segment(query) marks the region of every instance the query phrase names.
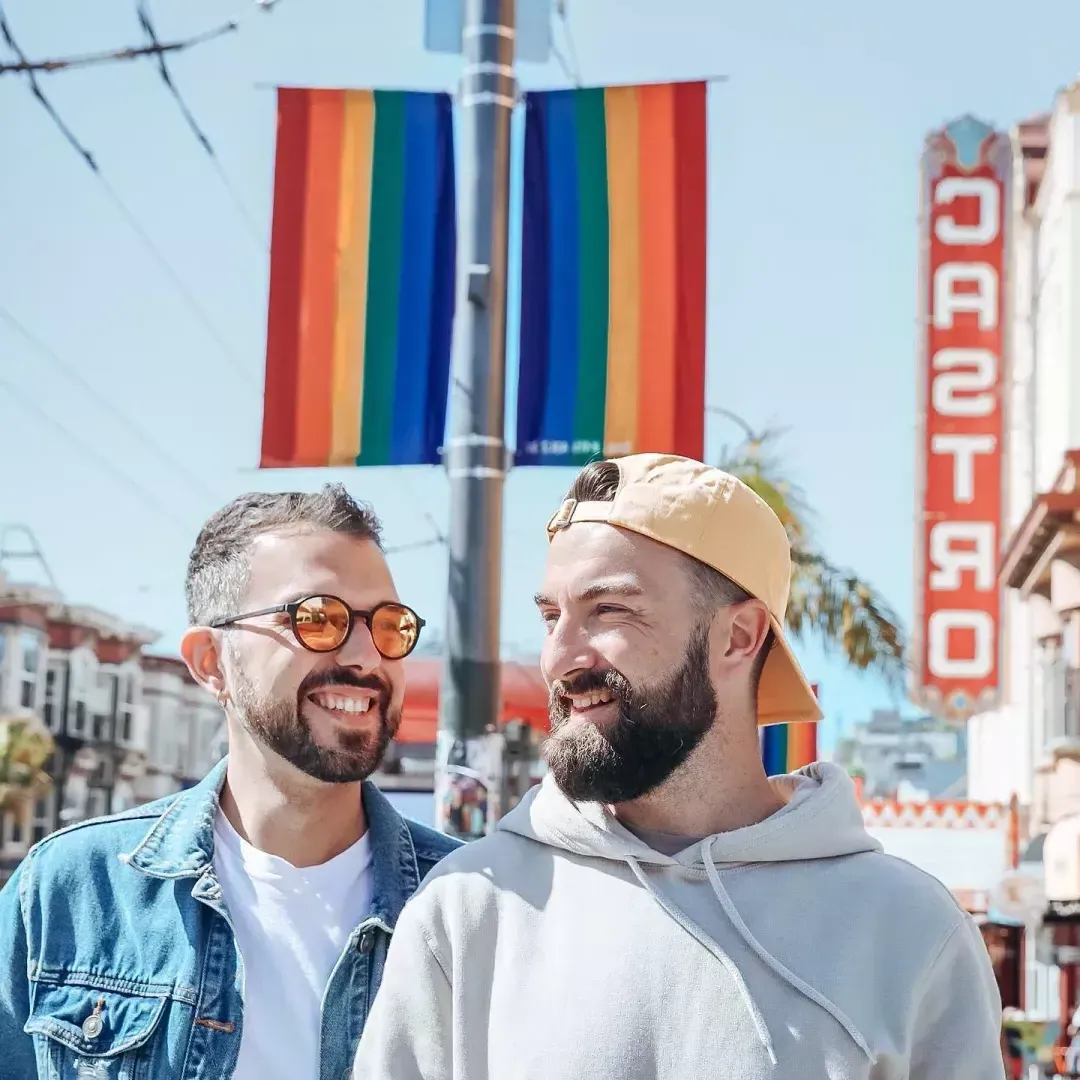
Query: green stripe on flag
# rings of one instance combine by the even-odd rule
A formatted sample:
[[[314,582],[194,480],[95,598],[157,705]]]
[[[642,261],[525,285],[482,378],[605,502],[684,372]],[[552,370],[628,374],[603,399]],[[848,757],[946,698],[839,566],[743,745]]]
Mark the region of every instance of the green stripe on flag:
[[[578,349],[577,385],[572,454],[573,463],[582,464],[601,453],[603,448],[606,398],[609,306],[609,222],[605,98],[604,89],[586,89],[575,92],[575,118],[578,185],[579,260]]]
[[[394,421],[394,391],[398,352],[398,331],[402,253],[402,222],[404,195],[406,97],[401,92],[375,91],[374,126],[363,386],[361,445],[355,464],[370,466],[387,464],[390,459],[392,426]]]

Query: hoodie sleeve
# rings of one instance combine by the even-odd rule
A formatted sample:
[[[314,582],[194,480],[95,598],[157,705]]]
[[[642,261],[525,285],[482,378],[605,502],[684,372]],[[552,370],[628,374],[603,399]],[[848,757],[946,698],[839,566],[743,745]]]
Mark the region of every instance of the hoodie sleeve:
[[[915,1019],[909,1080],[999,1080],[1005,1075],[1001,1045],[1002,1004],[991,961],[981,934],[973,919],[966,913],[944,944],[928,975]]]
[[[452,1080],[452,1004],[451,983],[436,955],[423,921],[426,905],[414,902],[403,909],[392,937],[383,975],[358,1048],[352,1080]]]

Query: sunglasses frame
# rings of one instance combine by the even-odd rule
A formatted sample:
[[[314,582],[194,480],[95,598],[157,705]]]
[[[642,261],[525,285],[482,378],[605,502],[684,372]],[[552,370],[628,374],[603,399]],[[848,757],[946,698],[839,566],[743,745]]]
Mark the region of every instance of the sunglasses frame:
[[[415,650],[426,622],[410,606],[394,601],[385,601],[368,610],[354,609],[340,597],[325,592],[309,595],[297,600],[216,620],[209,624],[210,628],[221,629],[230,627],[244,620],[272,614],[285,613],[289,615],[291,632],[297,643],[306,650],[318,654],[331,653],[343,648],[348,641],[358,621],[364,623],[372,636],[372,641],[380,656],[387,660],[402,660]],[[328,649],[318,649],[306,644],[298,630],[297,617],[300,608],[309,601],[320,598],[337,601],[347,612],[349,621],[341,641]],[[373,619],[378,612],[387,608],[405,609],[413,616],[417,624],[416,639],[408,651],[399,656],[389,656],[380,649],[374,638]]]

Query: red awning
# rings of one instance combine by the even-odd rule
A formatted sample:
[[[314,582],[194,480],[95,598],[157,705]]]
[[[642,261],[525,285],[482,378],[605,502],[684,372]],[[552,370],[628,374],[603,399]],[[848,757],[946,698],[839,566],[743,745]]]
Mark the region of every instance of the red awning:
[[[397,738],[400,743],[434,743],[436,739],[439,693],[443,662],[440,658],[416,657],[405,661],[407,684],[402,722]],[[501,722],[518,719],[546,734],[549,725],[547,688],[537,665],[505,660],[501,667]]]

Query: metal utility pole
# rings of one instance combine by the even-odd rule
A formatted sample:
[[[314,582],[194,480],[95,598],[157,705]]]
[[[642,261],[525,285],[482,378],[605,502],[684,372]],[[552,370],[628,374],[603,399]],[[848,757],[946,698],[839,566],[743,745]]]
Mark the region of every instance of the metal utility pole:
[[[451,491],[449,542],[449,595],[445,667],[439,698],[439,731],[436,752],[436,822],[445,832],[462,837],[481,835],[498,816],[501,761],[499,749],[500,635],[503,488],[508,461],[504,438],[505,364],[511,114],[518,98],[514,70],[515,0],[463,0],[463,72],[460,96],[458,267],[450,398],[450,433],[444,453]]]

